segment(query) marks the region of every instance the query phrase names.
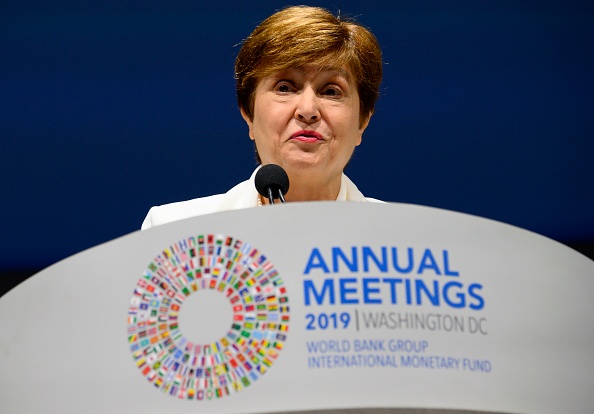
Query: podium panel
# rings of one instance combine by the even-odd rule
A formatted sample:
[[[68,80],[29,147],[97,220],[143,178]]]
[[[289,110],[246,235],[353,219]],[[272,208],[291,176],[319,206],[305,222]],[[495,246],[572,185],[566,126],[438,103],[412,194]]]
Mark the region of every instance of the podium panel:
[[[594,262],[555,241],[509,225],[469,215],[420,206],[399,204],[321,202],[289,204],[211,214],[136,232],[72,256],[33,276],[0,299],[0,412],[91,412],[218,413],[343,412],[357,413],[426,412],[585,413],[594,410]]]

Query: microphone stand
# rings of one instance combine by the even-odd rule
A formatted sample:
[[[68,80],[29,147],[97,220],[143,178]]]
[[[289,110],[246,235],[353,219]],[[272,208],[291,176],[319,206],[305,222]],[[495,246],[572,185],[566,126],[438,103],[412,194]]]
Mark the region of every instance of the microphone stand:
[[[274,204],[274,200],[275,198],[273,195],[272,188],[270,185],[268,188],[267,186],[268,197],[270,204]],[[285,200],[281,190],[282,189],[278,188],[278,198],[280,199],[281,203],[286,203],[286,200]]]
[[[274,199],[271,186],[270,185],[267,189],[268,193],[268,198],[271,205],[274,204]]]

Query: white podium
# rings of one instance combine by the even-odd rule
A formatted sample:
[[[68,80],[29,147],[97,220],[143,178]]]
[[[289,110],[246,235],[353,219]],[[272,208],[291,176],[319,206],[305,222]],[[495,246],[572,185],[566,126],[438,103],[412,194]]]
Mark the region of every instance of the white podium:
[[[259,413],[362,409],[384,413],[415,409],[518,413],[590,413],[594,405],[594,261],[545,237],[505,224],[459,213],[412,205],[364,203],[299,203],[212,214],[134,233],[77,254],[37,274],[0,298],[0,413],[82,412]]]

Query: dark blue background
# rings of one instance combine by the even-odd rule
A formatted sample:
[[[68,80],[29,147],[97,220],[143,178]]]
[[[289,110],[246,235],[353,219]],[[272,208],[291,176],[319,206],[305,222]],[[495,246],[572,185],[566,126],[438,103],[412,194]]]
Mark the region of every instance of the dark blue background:
[[[91,246],[137,230],[151,205],[223,192],[248,177],[254,167],[253,150],[234,98],[233,63],[241,42],[261,20],[288,3],[274,2],[137,1],[58,1],[34,3],[17,1],[0,6],[0,48],[1,224],[0,269],[39,269]],[[376,112],[347,172],[366,195],[390,201],[422,204],[475,214],[520,226],[569,244],[594,242],[594,54],[594,6],[592,2],[450,1],[331,1],[309,2],[352,17],[373,30],[382,45],[385,59],[385,75]]]

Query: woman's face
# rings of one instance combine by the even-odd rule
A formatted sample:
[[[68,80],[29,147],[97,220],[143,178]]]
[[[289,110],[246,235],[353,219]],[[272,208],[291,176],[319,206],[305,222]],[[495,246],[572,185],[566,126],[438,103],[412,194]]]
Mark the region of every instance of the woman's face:
[[[306,66],[281,70],[259,81],[255,91],[254,114],[252,121],[242,112],[249,127],[250,138],[254,140],[263,165],[273,163],[282,166],[290,176],[303,176],[316,177],[319,181],[339,179],[356,146],[361,143],[362,134],[367,125],[368,119],[361,127],[359,116],[359,98],[355,81],[349,71]]]

